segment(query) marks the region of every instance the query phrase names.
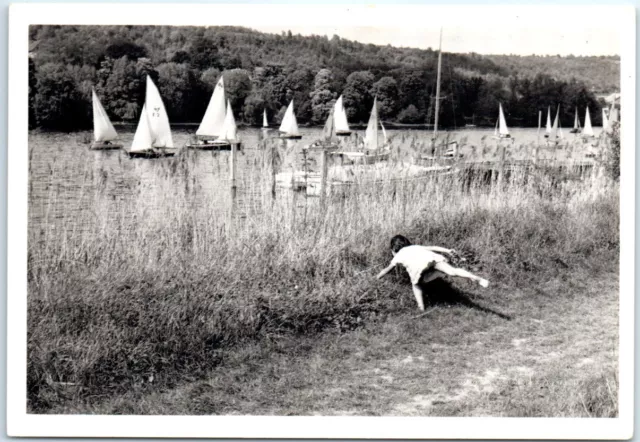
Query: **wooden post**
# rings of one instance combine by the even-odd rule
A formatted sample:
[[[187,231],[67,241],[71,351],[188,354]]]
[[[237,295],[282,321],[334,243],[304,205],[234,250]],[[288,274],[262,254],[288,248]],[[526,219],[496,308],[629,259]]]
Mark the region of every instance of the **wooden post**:
[[[321,152],[321,162],[320,166],[321,170],[320,179],[320,204],[321,210],[324,210],[326,202],[327,186],[328,164],[328,154],[327,150],[323,148]]]
[[[276,196],[276,147],[275,143],[271,143],[270,156],[271,163],[270,165],[271,181],[270,186],[271,184],[271,190],[272,200],[274,200],[275,202]]]
[[[500,149],[499,169],[498,176],[498,185],[500,186],[503,181],[504,175],[505,158],[506,148],[504,144],[500,139],[498,142]]]
[[[542,111],[539,111],[538,125],[537,138],[537,143],[534,149],[533,164],[536,165],[537,163],[539,151],[540,139],[541,121],[542,115]]]
[[[230,161],[230,179],[231,201],[231,207],[230,211],[233,215],[235,208],[237,191],[236,182],[236,173],[237,151],[237,144],[231,142]]]

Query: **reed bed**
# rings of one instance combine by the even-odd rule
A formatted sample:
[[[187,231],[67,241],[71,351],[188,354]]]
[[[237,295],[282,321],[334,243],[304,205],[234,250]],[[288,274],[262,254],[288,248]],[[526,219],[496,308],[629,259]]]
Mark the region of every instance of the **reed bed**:
[[[212,173],[219,178],[212,182],[194,174],[196,153],[188,152],[171,159],[148,163],[133,182],[116,183],[88,157],[74,173],[84,177],[72,205],[65,196],[65,186],[56,185],[56,174],[69,172],[61,165],[51,164],[46,201],[31,209],[39,216],[29,227],[28,298],[28,399],[30,412],[46,412],[68,401],[97,401],[128,389],[156,389],[199,378],[221,361],[221,350],[251,340],[270,340],[282,334],[310,334],[329,328],[344,330],[354,329],[370,319],[415,307],[404,286],[374,279],[377,270],[389,260],[388,243],[390,236],[401,232],[417,242],[454,247],[468,257],[469,266],[493,282],[521,286],[531,284],[549,272],[556,272],[557,262],[582,262],[605,251],[616,252],[618,245],[619,204],[617,184],[597,172],[581,179],[560,179],[543,171],[515,171],[507,180],[486,182],[485,177],[433,176],[418,180],[386,180],[374,183],[358,182],[330,195],[324,208],[314,199],[279,190],[274,199],[271,194],[272,163],[281,170],[294,162],[295,154],[282,150],[274,160],[267,148],[248,159],[240,183],[238,207],[230,211],[226,156],[212,156]],[[392,165],[401,165],[408,157],[406,147],[396,147]],[[126,197],[116,198],[106,190],[113,185],[127,186]],[[251,210],[243,206],[243,195],[251,195]],[[412,141],[395,140],[398,146]]]

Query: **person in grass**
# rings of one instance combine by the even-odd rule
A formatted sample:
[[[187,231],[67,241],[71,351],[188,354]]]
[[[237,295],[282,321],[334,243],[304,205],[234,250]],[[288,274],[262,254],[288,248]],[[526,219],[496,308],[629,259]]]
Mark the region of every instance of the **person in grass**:
[[[445,274],[451,276],[466,278],[479,283],[479,285],[486,288],[490,284],[487,280],[479,277],[463,269],[457,268],[449,264],[448,260],[443,254],[453,256],[455,250],[434,246],[430,246],[412,245],[410,241],[405,237],[401,235],[396,235],[391,240],[391,249],[394,256],[389,266],[382,270],[376,277],[380,279],[392,270],[398,264],[402,265],[407,271],[410,277],[413,287],[413,292],[420,310],[424,310],[423,294],[419,283],[423,284],[431,281]]]

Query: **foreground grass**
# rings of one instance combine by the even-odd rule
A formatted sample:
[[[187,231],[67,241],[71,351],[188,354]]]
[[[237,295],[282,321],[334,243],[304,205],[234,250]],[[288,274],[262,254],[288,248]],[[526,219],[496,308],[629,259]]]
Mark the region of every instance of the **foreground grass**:
[[[501,284],[480,296],[468,284],[453,285],[438,283],[431,287],[431,294],[447,292],[447,300],[432,296],[430,314],[420,317],[410,307],[384,319],[371,321],[357,330],[341,333],[330,330],[315,336],[289,334],[265,339],[223,353],[221,364],[202,380],[183,383],[176,388],[150,392],[134,391],[112,397],[99,403],[73,402],[56,410],[65,413],[131,414],[372,415],[606,417],[617,417],[618,299],[617,272],[614,258],[607,267],[595,263],[568,269],[535,287],[515,289]],[[496,314],[501,312],[510,315],[510,321]],[[585,272],[593,276],[587,284]]]
[[[154,410],[144,398],[151,393],[166,405],[171,394],[185,394],[185,383],[206,379],[230,363],[238,379],[220,378],[220,388],[229,388],[228,402],[236,404],[251,376],[250,367],[272,367],[270,388],[292,388],[277,359],[279,354],[298,356],[291,369],[306,367],[304,356],[339,361],[331,352],[323,353],[322,342],[379,326],[386,332],[363,343],[393,356],[400,343],[449,341],[456,351],[448,352],[449,365],[441,366],[442,378],[453,375],[462,360],[456,355],[467,352],[479,325],[490,326],[496,343],[510,341],[531,324],[524,318],[535,317],[552,326],[563,314],[577,322],[585,317],[574,312],[599,276],[609,275],[618,257],[618,185],[597,179],[560,183],[540,175],[489,187],[476,183],[464,186],[454,177],[421,182],[358,187],[332,200],[325,210],[294,211],[289,200],[266,201],[260,213],[243,221],[230,220],[213,205],[198,203],[197,179],[188,175],[189,165],[180,160],[158,164],[151,196],[142,183],[132,189],[132,197],[105,211],[110,203],[99,183],[84,193],[87,216],[57,232],[30,230],[29,283],[28,401],[31,412],[72,412],[79,409],[100,411],[122,398],[128,412],[192,412],[178,397],[175,407]],[[435,312],[423,321],[406,321],[406,312],[414,313],[414,302],[402,280],[379,282],[371,278],[377,267],[388,262],[388,238],[401,231],[417,242],[453,246],[467,255],[467,266],[492,281],[489,309],[519,318],[512,320],[473,306],[473,298],[444,287],[431,292],[441,303],[456,298],[463,307]],[[345,405],[329,402],[322,412],[345,410],[374,414],[382,411],[349,406],[351,394],[346,393]],[[255,413],[268,412],[272,392],[266,391]],[[235,407],[203,405],[202,412],[234,412]],[[319,347],[303,344],[319,333],[323,336]],[[597,315],[591,318],[598,327],[607,327],[610,319],[599,321]],[[297,411],[294,403],[273,412]],[[559,407],[568,414],[581,414],[576,408]],[[562,343],[552,340],[541,347],[547,349]],[[355,347],[345,346],[334,351],[344,354]],[[269,174],[260,168],[255,175],[266,178]],[[476,358],[488,359],[487,351],[480,351]],[[521,393],[511,385],[511,398]],[[561,390],[572,383],[560,381]],[[458,411],[473,414],[477,408]]]

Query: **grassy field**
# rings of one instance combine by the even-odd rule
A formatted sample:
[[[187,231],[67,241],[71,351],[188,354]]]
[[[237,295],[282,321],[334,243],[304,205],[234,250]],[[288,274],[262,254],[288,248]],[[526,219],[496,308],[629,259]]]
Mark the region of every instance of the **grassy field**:
[[[617,415],[617,271],[619,248],[618,184],[598,175],[582,180],[560,180],[542,173],[511,177],[500,186],[474,182],[464,184],[456,175],[417,182],[352,187],[347,194],[331,199],[325,210],[293,211],[290,199],[265,200],[262,209],[247,219],[229,219],[215,207],[193,203],[187,160],[179,157],[157,168],[161,189],[151,200],[139,184],[126,204],[108,219],[99,215],[108,201],[98,185],[87,198],[86,216],[78,216],[63,232],[29,229],[28,406],[35,413],[107,412],[126,413],[379,414],[605,416]],[[406,278],[400,271],[390,280],[376,281],[375,272],[389,261],[388,240],[400,232],[421,243],[453,247],[466,255],[465,266],[490,280],[492,285],[483,291],[459,281],[438,282],[427,288],[431,311],[419,319]],[[268,183],[268,169],[258,168],[256,173]]]

